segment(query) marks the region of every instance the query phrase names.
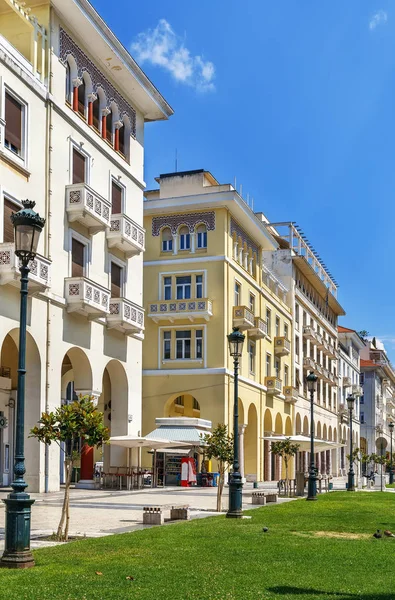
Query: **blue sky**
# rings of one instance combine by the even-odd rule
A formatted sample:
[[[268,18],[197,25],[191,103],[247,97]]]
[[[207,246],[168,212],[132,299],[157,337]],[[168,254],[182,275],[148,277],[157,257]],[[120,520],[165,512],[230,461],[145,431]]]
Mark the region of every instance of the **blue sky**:
[[[157,174],[174,170],[176,148],[179,170],[206,168],[222,183],[237,181],[254,200],[254,208],[265,212],[271,221],[293,220],[299,224],[340,285],[338,298],[348,314],[340,323],[357,330],[365,329],[385,342],[390,355],[395,361],[395,268],[394,264],[395,210],[395,4],[385,0],[243,0],[201,0],[193,2],[152,0],[141,4],[127,0],[118,0],[116,8],[105,0],[93,0],[93,4],[145,71],[175,110],[175,115],[167,122],[148,124],[146,128],[146,183],[153,188]]]

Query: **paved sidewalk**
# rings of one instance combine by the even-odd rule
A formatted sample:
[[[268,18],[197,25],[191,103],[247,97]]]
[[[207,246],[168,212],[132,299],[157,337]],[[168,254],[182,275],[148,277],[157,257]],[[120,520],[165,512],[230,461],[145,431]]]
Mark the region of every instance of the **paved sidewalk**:
[[[163,506],[179,504],[189,504],[191,518],[201,518],[220,514],[215,512],[217,488],[187,488],[175,487],[171,488],[146,489],[139,491],[91,490],[71,489],[70,512],[70,536],[78,536],[97,537],[136,530],[148,527],[142,525],[143,507],[148,505]],[[49,536],[56,530],[60,517],[63,498],[63,491],[49,494],[30,494],[36,500],[32,507],[32,548],[53,545],[57,543],[34,539],[43,536]],[[251,503],[252,484],[246,484],[243,491],[243,510],[254,508]],[[4,504],[0,501],[0,551],[4,545],[4,523],[5,515]],[[228,487],[223,491],[223,510],[228,507]],[[275,484],[261,484],[259,489],[266,489],[275,490]],[[7,496],[8,491],[0,490],[0,500]],[[281,503],[291,499],[279,499]]]

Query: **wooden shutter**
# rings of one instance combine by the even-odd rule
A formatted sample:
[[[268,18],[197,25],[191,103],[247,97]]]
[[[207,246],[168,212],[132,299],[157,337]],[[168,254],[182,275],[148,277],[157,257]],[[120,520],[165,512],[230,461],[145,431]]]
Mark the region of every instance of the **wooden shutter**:
[[[93,103],[93,108],[92,106],[93,114],[93,125],[99,132],[100,130],[100,101],[99,96]]]
[[[85,263],[84,259],[85,245],[72,237],[72,277],[80,277],[84,276],[84,263]]]
[[[5,140],[6,144],[19,153],[21,152],[22,144],[22,108],[21,104],[6,92],[5,97],[5,118],[6,122],[5,131]]]
[[[122,213],[122,190],[113,180],[112,185],[112,214],[118,214]]]
[[[86,158],[79,152],[74,148],[73,151],[73,184],[80,183],[85,183],[86,163]]]
[[[122,271],[122,267],[111,261],[111,298],[122,298],[121,293]]]
[[[10,218],[13,213],[20,210],[18,206],[12,202],[7,199],[4,199],[4,216],[3,229],[4,233],[3,238],[3,242],[14,242],[14,228]]]
[[[107,115],[106,120],[106,138],[108,142],[112,144],[112,114],[111,112]]]

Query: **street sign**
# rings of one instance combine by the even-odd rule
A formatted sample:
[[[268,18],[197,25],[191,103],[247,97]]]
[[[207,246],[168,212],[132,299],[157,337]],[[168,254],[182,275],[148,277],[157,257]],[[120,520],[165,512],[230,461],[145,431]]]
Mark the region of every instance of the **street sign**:
[[[8,421],[6,417],[4,416],[0,416],[0,429],[3,429],[7,427],[8,425]]]
[[[383,437],[379,437],[376,441],[376,448],[381,451],[381,447],[384,451],[386,448],[388,443],[386,439]]]

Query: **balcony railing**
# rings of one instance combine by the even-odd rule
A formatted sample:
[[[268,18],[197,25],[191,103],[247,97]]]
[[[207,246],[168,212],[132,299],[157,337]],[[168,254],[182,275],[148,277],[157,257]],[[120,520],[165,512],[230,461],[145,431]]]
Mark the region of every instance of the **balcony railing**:
[[[244,306],[233,306],[233,326],[237,327],[241,330],[251,329],[254,328],[255,322],[255,318],[253,313],[248,307]]]
[[[291,349],[291,345],[289,340],[285,337],[275,337],[274,340],[274,351],[276,356],[285,356],[290,354]]]
[[[85,183],[79,183],[66,186],[66,210],[69,222],[77,221],[89,229],[90,234],[110,228],[111,202],[101,196]]]
[[[143,308],[124,298],[110,298],[109,313],[106,317],[108,329],[114,328],[130,335],[142,335],[144,331],[144,313]]]
[[[267,388],[267,394],[274,395],[280,395],[282,392],[282,382],[279,378],[275,377],[268,376],[266,377],[265,378],[265,384]]]
[[[317,333],[313,327],[309,326],[304,326],[303,329],[303,337],[313,342],[316,342],[316,337]]]
[[[351,379],[350,377],[343,377],[342,380],[342,386],[343,388],[347,387],[351,387],[352,384]]]
[[[124,253],[128,257],[139,254],[144,251],[145,241],[145,233],[144,229],[127,216],[124,214],[112,214],[110,222],[110,228],[106,234],[108,246],[110,248],[117,248]]]
[[[254,327],[248,330],[248,334],[251,339],[264,339],[267,335],[267,325],[266,321],[265,321],[259,317],[255,317],[254,322]]]
[[[96,318],[103,317],[109,314],[110,292],[109,290],[85,277],[72,277],[65,279],[65,297],[67,304],[67,312],[78,312],[89,315],[92,318]]]
[[[20,275],[19,266],[19,260],[15,253],[15,247],[14,243],[2,243],[0,246],[0,285],[9,284],[19,286]],[[29,291],[32,292],[49,288],[51,284],[51,261],[40,255],[36,255],[35,259],[29,263],[30,272],[29,275]]]
[[[185,320],[196,321],[202,320],[209,321],[213,314],[212,300],[205,298],[200,299],[170,300],[150,303],[148,307],[148,316],[154,320],[154,322],[165,321]]]
[[[283,393],[285,397],[285,401],[289,403],[293,403],[297,402],[299,395],[298,389],[291,386],[285,386],[283,389]]]
[[[328,343],[327,353],[330,358],[335,359],[339,358],[339,353],[337,349],[333,346],[333,344]]]
[[[316,337],[316,344],[318,349],[325,349],[324,340],[320,333],[319,335],[317,332]]]
[[[304,357],[303,362],[303,368],[306,369],[310,370],[314,370],[316,366],[315,362],[312,358],[308,357]]]

